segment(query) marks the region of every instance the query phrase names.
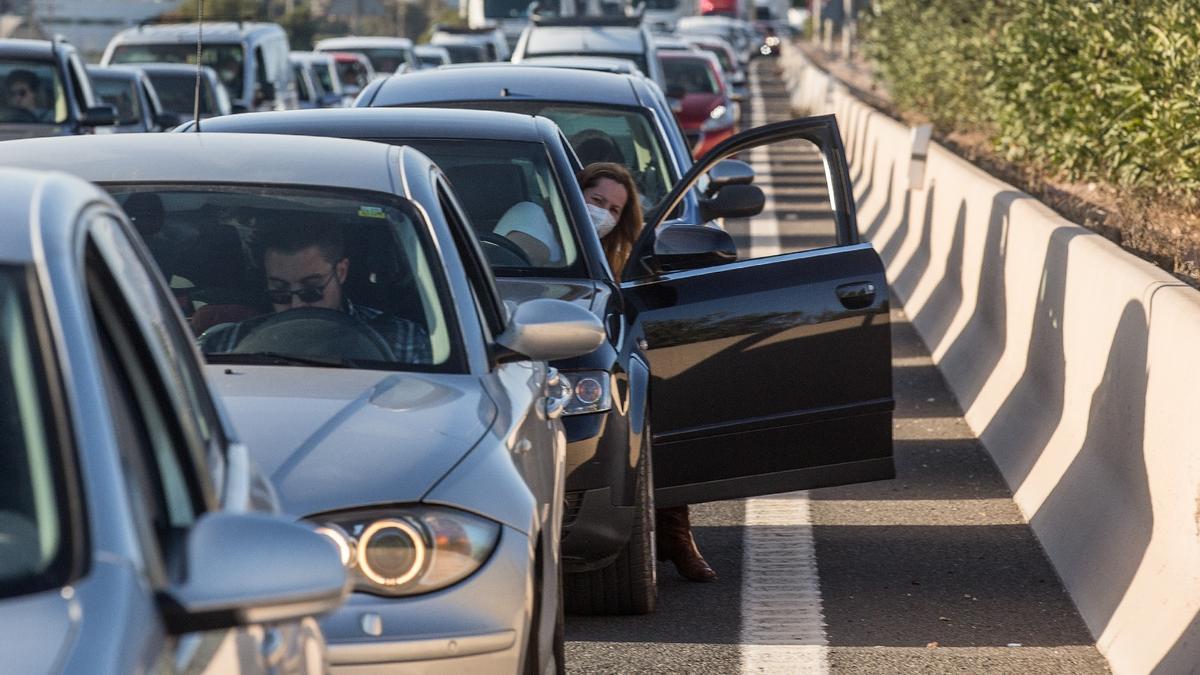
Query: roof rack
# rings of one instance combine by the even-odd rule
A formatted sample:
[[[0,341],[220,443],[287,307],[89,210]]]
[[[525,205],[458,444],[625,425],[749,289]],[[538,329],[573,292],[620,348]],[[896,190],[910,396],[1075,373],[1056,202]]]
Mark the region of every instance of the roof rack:
[[[138,22],[137,26],[140,31],[144,26],[163,25],[169,25],[192,24],[196,23],[194,20],[185,18],[160,17],[152,17]],[[246,19],[240,18],[224,18],[218,17],[214,18],[205,16],[205,23],[237,23],[239,30],[243,29]]]
[[[461,25],[453,25],[436,23],[434,26],[432,32],[440,32],[450,34],[489,34],[494,33],[497,29],[495,23],[480,27],[472,27]]]

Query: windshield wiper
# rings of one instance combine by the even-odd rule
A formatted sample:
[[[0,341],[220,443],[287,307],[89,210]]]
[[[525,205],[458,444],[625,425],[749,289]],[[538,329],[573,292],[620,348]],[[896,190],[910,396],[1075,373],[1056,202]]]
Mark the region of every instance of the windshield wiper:
[[[290,354],[279,352],[263,352],[243,353],[220,352],[205,354],[207,360],[214,363],[229,363],[249,365],[296,365],[339,368],[353,368],[358,366],[352,360],[335,357],[326,357]]]

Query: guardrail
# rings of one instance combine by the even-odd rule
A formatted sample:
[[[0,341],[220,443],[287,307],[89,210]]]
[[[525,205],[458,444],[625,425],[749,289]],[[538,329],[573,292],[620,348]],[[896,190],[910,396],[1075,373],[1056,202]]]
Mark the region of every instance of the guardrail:
[[[1194,673],[1200,669],[1200,293],[1096,234],[1062,218],[1034,198],[998,180],[933,142],[919,157],[921,133],[868,106],[793,48],[780,59],[796,110],[837,114],[850,159],[862,238],[873,242],[886,263],[892,287],[960,404],[966,419],[988,450],[1115,673]]]

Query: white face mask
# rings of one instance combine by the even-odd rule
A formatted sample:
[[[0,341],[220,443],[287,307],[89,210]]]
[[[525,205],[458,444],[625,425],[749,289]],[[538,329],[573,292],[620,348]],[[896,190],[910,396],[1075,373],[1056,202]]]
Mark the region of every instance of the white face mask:
[[[609,211],[595,204],[586,204],[593,225],[596,229],[598,236],[602,238],[612,231],[615,227],[616,223]]]

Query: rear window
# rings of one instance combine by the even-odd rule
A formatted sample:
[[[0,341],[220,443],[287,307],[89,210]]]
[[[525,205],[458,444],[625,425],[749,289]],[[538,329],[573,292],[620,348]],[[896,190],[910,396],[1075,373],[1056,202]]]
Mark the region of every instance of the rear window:
[[[64,475],[46,384],[48,376],[44,369],[27,295],[28,289],[24,268],[0,265],[0,440],[0,545],[0,597],[25,594],[59,586],[67,581],[70,568],[69,524]]]
[[[707,62],[692,58],[661,58],[668,89],[679,87],[689,94],[720,94],[720,86],[714,73]]]
[[[213,68],[232,99],[241,99],[243,90],[245,53],[240,44],[209,43],[206,41],[202,55],[202,63]],[[160,43],[158,44],[138,44],[120,45],[114,48],[110,63],[126,63],[130,64],[151,63],[177,63],[196,64],[196,45],[192,43]]]
[[[180,115],[184,119],[191,119],[194,112],[194,104],[196,79],[194,74],[178,73],[147,73],[164,110]],[[200,116],[211,116],[219,113],[215,92],[207,79],[201,78]]]
[[[92,75],[93,89],[102,102],[114,106],[118,112],[118,124],[136,124],[141,122],[143,115],[139,91],[138,81],[121,78],[108,78],[101,76]]]
[[[423,222],[407,202],[372,193],[320,188],[122,185],[108,187],[144,238],[209,362],[346,367],[388,370],[447,371],[461,369],[461,347],[448,319],[444,274],[428,242]]]

